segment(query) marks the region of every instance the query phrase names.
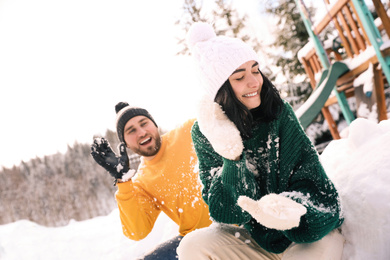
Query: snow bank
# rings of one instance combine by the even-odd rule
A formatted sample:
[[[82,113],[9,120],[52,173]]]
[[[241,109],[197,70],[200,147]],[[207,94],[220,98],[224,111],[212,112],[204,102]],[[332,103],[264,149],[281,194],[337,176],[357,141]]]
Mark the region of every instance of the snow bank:
[[[331,142],[322,154],[321,159],[326,171],[338,189],[340,194],[345,220],[342,226],[342,232],[346,239],[343,257],[344,260],[376,259],[381,260],[389,259],[390,253],[390,174],[390,121],[386,120],[378,124],[365,119],[357,119],[349,126],[349,133],[347,138]]]

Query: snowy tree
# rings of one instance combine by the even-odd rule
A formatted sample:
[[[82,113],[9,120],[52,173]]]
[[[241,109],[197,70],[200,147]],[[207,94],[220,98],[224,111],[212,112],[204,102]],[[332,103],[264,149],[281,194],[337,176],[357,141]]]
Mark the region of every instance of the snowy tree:
[[[299,10],[296,4],[295,0],[266,0],[265,11],[276,19],[277,24],[275,34],[275,41],[272,47],[281,48],[281,51],[271,55],[275,58],[277,66],[282,68],[282,71],[288,78],[293,79],[294,77],[305,73],[303,66],[299,61],[297,55],[298,51],[308,42],[309,36],[307,32],[302,19],[301,18]],[[309,11],[314,11],[311,7]]]
[[[113,178],[101,167],[95,162],[90,154],[90,144],[83,144],[75,142],[73,146],[69,146],[65,154],[59,153],[38,158],[25,162],[21,162],[20,166],[15,166],[11,169],[3,168],[0,172],[0,195],[2,199],[0,206],[0,225],[23,219],[27,219],[46,226],[57,226],[66,225],[71,219],[82,220],[110,213],[116,206],[114,195],[116,189],[113,185]],[[108,130],[106,138],[111,141],[115,151],[118,141],[115,132]],[[136,157],[130,167],[137,168],[139,163],[139,156],[132,154],[129,149],[129,156]]]
[[[178,39],[178,45],[183,48],[177,53],[183,55],[189,54],[189,50],[185,40],[186,34],[189,29],[194,22],[207,22],[212,24],[217,35],[222,35],[239,38],[251,45],[256,52],[261,48],[260,41],[252,35],[255,35],[247,31],[247,22],[248,16],[245,14],[240,14],[233,6],[231,0],[221,0],[207,1],[207,6],[203,1],[191,0],[184,0],[183,9],[183,14],[179,20],[175,23],[181,28],[181,35]]]
[[[265,0],[265,13],[276,20],[276,28],[274,32],[274,43],[270,45],[273,49],[273,52],[268,52],[269,58],[273,60],[276,67],[280,68],[280,72],[284,75],[285,81],[277,84],[278,89],[282,92],[284,98],[289,101],[292,106],[296,107],[304,102],[308,98],[312,91],[310,84],[304,70],[303,66],[298,59],[298,52],[308,41],[309,37],[297,6],[295,0]],[[309,7],[308,10],[313,13],[314,9]]]

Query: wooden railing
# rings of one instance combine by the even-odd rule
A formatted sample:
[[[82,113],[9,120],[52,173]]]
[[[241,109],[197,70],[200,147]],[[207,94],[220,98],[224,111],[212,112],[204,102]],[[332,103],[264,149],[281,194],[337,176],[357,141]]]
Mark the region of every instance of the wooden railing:
[[[377,103],[378,121],[387,119],[387,110],[385,101],[384,86],[386,79],[383,74],[377,57],[367,34],[353,4],[352,0],[339,0],[329,8],[324,17],[313,26],[313,30],[316,35],[324,34],[325,30],[333,29],[337,33],[337,37],[341,44],[337,48],[330,46],[325,48],[331,64],[336,61],[341,61],[346,63],[351,70],[338,79],[336,83],[336,89],[340,92],[344,92],[347,98],[355,95],[355,90],[353,86],[353,80],[369,68],[370,64],[373,64],[374,72],[374,95]],[[304,67],[312,87],[316,87],[323,68],[313,44],[310,42],[299,52],[299,58]],[[373,0],[380,22],[378,27],[381,31],[384,38],[390,39],[390,20],[382,3],[378,0]],[[326,103],[322,111],[329,125],[333,138],[336,139],[340,138],[336,124],[328,110],[329,106],[337,103],[336,97],[330,97]],[[383,55],[390,55],[389,48],[381,50]]]

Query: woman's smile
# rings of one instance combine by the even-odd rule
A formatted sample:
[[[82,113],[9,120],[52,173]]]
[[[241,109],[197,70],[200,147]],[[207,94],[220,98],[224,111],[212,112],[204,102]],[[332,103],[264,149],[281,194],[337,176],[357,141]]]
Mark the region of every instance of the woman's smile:
[[[248,98],[253,97],[259,94],[257,93],[259,92],[255,91],[254,92],[243,95],[243,97],[244,97]]]

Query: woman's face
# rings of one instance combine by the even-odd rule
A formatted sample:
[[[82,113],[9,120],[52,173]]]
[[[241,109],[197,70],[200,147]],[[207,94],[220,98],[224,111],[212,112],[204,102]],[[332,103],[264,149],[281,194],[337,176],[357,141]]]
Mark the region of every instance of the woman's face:
[[[262,88],[263,82],[263,78],[259,70],[259,64],[255,61],[251,60],[243,64],[233,72],[229,78],[229,81],[235,94],[239,101],[243,103],[249,110],[257,107],[261,104],[260,93]]]

